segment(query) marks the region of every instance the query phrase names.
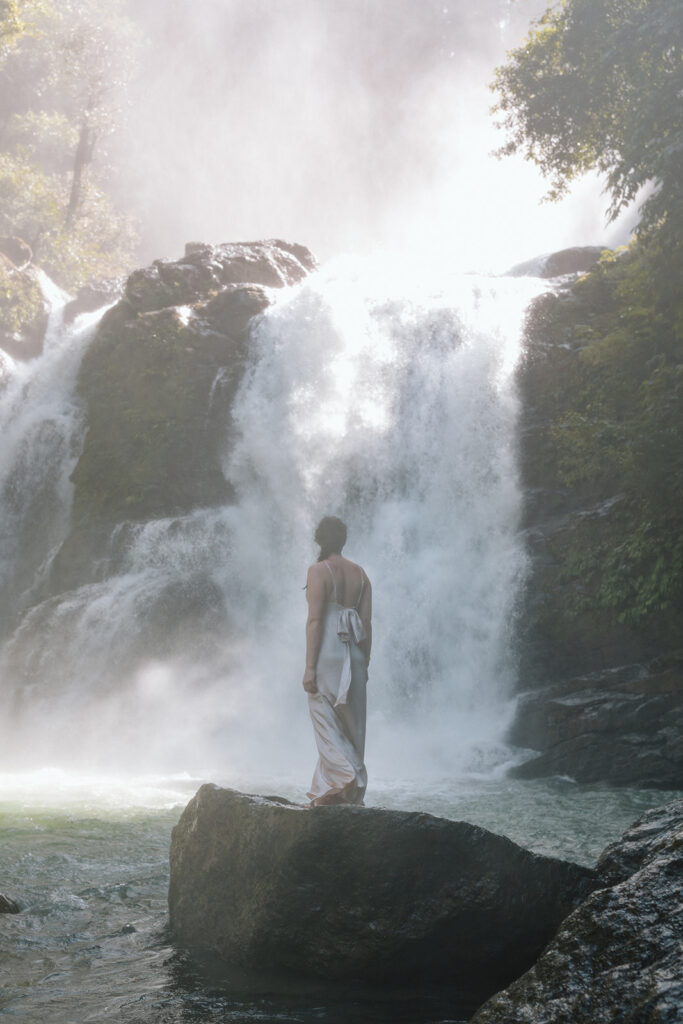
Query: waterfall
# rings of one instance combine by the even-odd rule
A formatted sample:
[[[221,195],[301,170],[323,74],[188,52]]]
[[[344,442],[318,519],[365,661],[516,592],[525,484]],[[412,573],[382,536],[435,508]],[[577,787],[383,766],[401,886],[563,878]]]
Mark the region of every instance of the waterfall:
[[[8,757],[19,761],[27,739],[52,762],[79,757],[89,764],[216,772],[236,780],[295,775],[305,788],[315,755],[302,687],[305,568],[318,554],[311,537],[317,520],[326,513],[342,515],[350,530],[345,554],[364,565],[374,585],[374,645],[369,688],[368,766],[372,775],[487,771],[506,756],[500,740],[515,679],[514,608],[527,563],[518,529],[521,501],[516,462],[517,403],[513,382],[522,318],[537,281],[464,275],[426,283],[398,267],[344,259],[281,293],[252,329],[250,364],[233,404],[223,470],[236,489],[236,503],[152,522],[119,524],[110,539],[110,574],[98,582],[35,604],[21,621],[2,654],[14,696],[15,719],[2,738]],[[77,454],[81,414],[73,399],[73,380],[84,340],[81,332],[59,372],[62,416],[70,421],[47,457],[63,491]],[[171,599],[199,607],[180,634],[165,634],[162,610]],[[22,399],[38,421],[54,423],[57,388],[49,386]],[[37,572],[64,532],[59,525],[32,564]],[[58,518],[68,517],[68,500],[62,496]],[[209,400],[220,401],[219,378]]]
[[[43,273],[38,271],[41,286],[49,308],[48,322],[41,356],[24,362],[0,353],[0,511],[0,635],[13,624],[43,580],[54,554],[68,532],[71,503],[70,475],[79,455],[84,429],[83,411],[74,394],[75,381],[82,354],[101,312],[81,317],[70,327],[65,327],[63,313],[68,296]]]

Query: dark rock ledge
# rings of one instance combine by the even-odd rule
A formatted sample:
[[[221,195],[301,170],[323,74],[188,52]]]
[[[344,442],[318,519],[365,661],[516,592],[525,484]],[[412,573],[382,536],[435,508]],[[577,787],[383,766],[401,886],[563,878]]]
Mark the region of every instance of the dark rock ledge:
[[[519,277],[524,276],[537,276],[544,279],[549,279],[571,275],[584,274],[593,268],[608,247],[602,246],[581,246],[568,248],[538,257],[516,265],[507,272],[509,276]]]
[[[651,810],[603,853],[596,868],[602,884],[563,922],[557,934],[533,968],[503,992],[495,996],[476,1013],[470,1024],[672,1024],[683,1019],[683,799]]]
[[[20,905],[13,899],[0,893],[0,913],[16,914],[20,913]]]
[[[648,663],[623,666],[593,673],[520,695],[516,718],[508,737],[510,743],[539,751],[537,756],[512,769],[510,774],[519,778],[536,778],[551,775],[568,775],[582,783],[604,781],[616,785],[631,785],[672,790],[683,789],[683,649],[659,657]]]
[[[225,476],[222,458],[230,425],[231,404],[250,356],[249,340],[251,323],[272,303],[273,290],[302,282],[317,264],[306,247],[274,238],[266,241],[212,245],[191,241],[178,261],[160,260],[129,275],[121,299],[104,314],[81,363],[77,389],[86,411],[87,431],[80,457],[72,475],[74,486],[72,529],[52,563],[49,578],[38,597],[42,600],[100,579],[103,573],[116,569],[109,563],[112,533],[118,524],[184,515],[198,508],[221,505],[234,499],[233,485]],[[81,291],[66,312],[69,318],[113,300],[118,282],[102,282]]]
[[[406,983],[431,981],[453,984],[476,1004],[530,967],[564,918],[595,886],[594,872],[578,865],[533,854],[509,840],[468,823],[448,821],[427,814],[378,809],[325,807],[307,810],[276,797],[255,797],[205,784],[188,805],[173,833],[171,850],[170,921],[176,941],[186,948],[215,950],[227,963],[264,970],[283,969],[337,979],[400,980]]]

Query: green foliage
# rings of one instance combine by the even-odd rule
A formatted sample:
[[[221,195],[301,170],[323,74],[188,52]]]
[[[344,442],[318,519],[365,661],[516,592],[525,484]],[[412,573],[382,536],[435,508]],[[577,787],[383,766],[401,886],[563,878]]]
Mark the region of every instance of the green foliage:
[[[3,58],[4,54],[9,52],[21,33],[22,29],[22,24],[20,16],[18,0],[0,0],[0,60]]]
[[[571,609],[576,615],[587,611],[608,612],[619,622],[643,624],[660,613],[683,603],[683,337],[678,308],[665,308],[652,284],[653,256],[649,246],[634,242],[628,249],[606,258],[574,287],[572,297],[546,297],[531,310],[528,323],[529,346],[520,371],[522,388],[546,426],[527,467],[532,483],[543,479],[545,486],[571,489],[598,510],[573,521],[556,553],[559,583],[569,585]],[[616,495],[618,501],[599,506]]]
[[[76,288],[91,278],[101,278],[124,273],[129,269],[131,254],[136,241],[135,227],[132,219],[115,211],[106,194],[92,181],[86,183],[77,220],[69,230],[64,223],[64,196],[68,186],[65,175],[47,174],[32,161],[29,155],[20,150],[13,155],[0,153],[0,234],[17,235],[28,242],[43,269],[64,287]]]
[[[10,336],[19,335],[24,327],[38,321],[44,313],[44,305],[40,286],[27,274],[21,274],[9,269],[7,264],[0,258],[0,322],[4,333]]]
[[[130,268],[136,240],[130,216],[116,210],[107,193],[111,169],[106,143],[122,118],[126,85],[136,44],[121,0],[0,0],[0,233],[20,236],[32,246],[35,260],[64,287],[75,288],[89,278],[115,275]]]
[[[560,554],[559,582],[573,586],[573,596],[569,600],[569,612],[576,615],[593,610],[612,613],[618,623],[642,625],[660,614],[679,609],[683,598],[683,534],[680,529],[680,519],[661,514],[664,510],[651,506],[649,502],[629,500],[615,509],[609,519],[609,527],[596,531],[590,519],[579,520],[574,526],[565,548]]]
[[[492,88],[499,94],[494,110],[502,115],[500,123],[508,135],[499,155],[519,152],[536,163],[551,180],[549,199],[560,197],[574,178],[593,168],[606,175],[612,218],[649,182],[656,187],[643,206],[643,227],[668,224],[664,238],[668,252],[680,250],[683,219],[683,52],[683,22],[679,0],[564,0],[550,8],[535,25],[524,45],[509,54],[507,63],[497,70]]]

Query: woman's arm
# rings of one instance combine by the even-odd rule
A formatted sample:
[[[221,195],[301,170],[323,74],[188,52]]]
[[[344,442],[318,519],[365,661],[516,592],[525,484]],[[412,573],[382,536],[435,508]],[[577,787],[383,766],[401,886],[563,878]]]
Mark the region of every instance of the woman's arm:
[[[366,632],[366,639],[359,644],[359,646],[365,655],[369,665],[372,643],[372,590],[370,582],[366,575],[366,584],[364,588],[359,608],[359,613]]]
[[[322,640],[324,625],[325,597],[325,580],[320,570],[317,564],[310,567],[308,571],[306,592],[308,605],[308,616],[306,626],[306,664],[302,687],[309,693],[314,694],[318,692],[316,681],[316,666]]]

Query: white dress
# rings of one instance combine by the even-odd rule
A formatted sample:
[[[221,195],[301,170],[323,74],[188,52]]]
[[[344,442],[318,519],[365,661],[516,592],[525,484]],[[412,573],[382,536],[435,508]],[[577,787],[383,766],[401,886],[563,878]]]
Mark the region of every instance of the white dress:
[[[317,693],[307,695],[319,758],[308,795],[311,801],[362,803],[367,784],[367,774],[364,762],[366,708],[367,660],[359,645],[366,635],[358,610],[365,584],[365,574],[355,607],[345,607],[337,602],[336,582],[329,564],[325,562],[333,580],[334,597],[326,606],[323,634],[316,667]]]

